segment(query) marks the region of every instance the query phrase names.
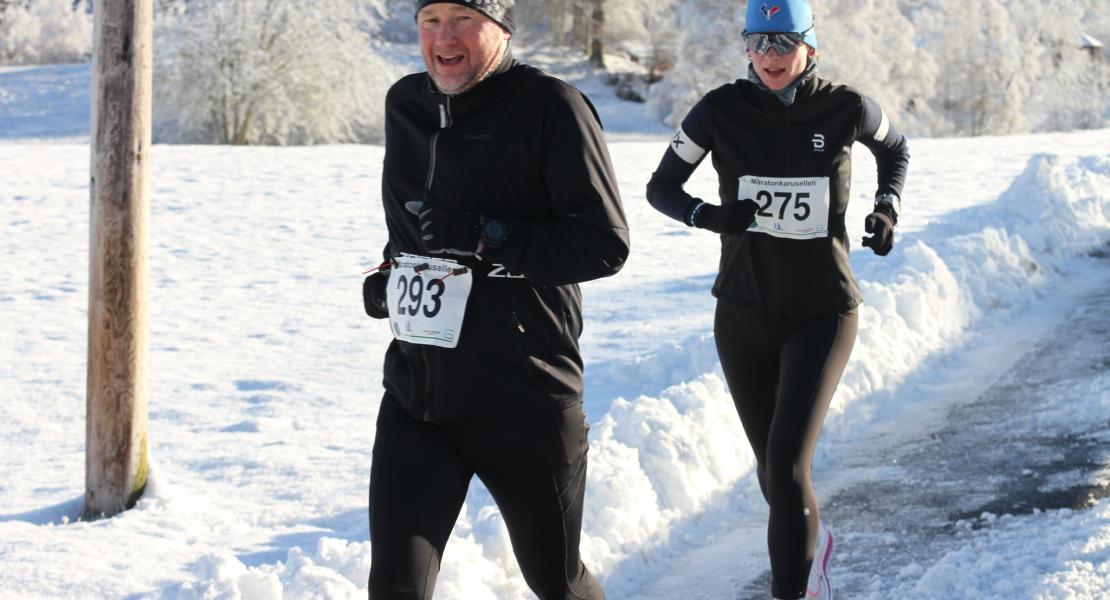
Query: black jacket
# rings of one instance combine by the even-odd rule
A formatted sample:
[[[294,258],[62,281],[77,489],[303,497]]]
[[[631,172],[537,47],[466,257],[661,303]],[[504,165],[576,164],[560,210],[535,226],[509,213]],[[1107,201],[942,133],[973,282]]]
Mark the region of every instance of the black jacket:
[[[786,105],[748,80],[739,80],[710,91],[691,109],[647,187],[647,196],[652,205],[665,214],[689,224],[690,211],[700,202],[681,188],[705,155],[712,154],[712,163],[718,175],[720,202],[737,202],[740,178],[746,176],[764,178],[828,178],[829,206],[825,237],[790,239],[750,230],[739,236],[723,235],[719,274],[712,291],[716,297],[741,305],[756,307],[773,314],[837,314],[858,306],[862,298],[848,262],[849,244],[844,219],[849,197],[852,143],[860,141],[874,153],[878,169],[878,192],[900,195],[909,160],[905,138],[893,128],[876,102],[851,88],[812,77],[799,84],[793,105]]]
[[[389,235],[386,258],[405,253],[426,255],[420,241],[417,218],[404,208],[406,202],[431,197],[507,223],[509,235],[502,247],[468,263],[475,273],[457,348],[449,349],[394,340],[386,353],[383,385],[413,416],[437,422],[479,413],[558,409],[582,401],[582,363],[577,342],[582,330],[581,301],[578,283],[614,274],[622,267],[629,250],[628,230],[599,120],[587,98],[578,90],[527,65],[513,63],[459,96],[439,94],[426,73],[407,75],[391,87],[386,99],[386,140],[382,196]]]

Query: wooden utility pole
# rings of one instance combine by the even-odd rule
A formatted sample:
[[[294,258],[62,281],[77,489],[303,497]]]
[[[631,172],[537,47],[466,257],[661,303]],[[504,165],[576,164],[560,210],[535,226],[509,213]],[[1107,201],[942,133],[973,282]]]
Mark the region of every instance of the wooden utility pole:
[[[146,378],[147,328],[147,264],[152,86],[152,0],[96,0],[94,8],[94,39],[92,84],[90,250],[85,517],[112,516],[135,505],[147,483],[148,466]]]

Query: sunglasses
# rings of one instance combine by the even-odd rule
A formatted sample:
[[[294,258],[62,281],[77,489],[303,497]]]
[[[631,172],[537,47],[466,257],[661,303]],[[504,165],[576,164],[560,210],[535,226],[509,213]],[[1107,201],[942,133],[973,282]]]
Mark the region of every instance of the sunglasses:
[[[779,55],[784,55],[794,51],[803,41],[807,32],[798,33],[791,32],[777,33],[745,33],[741,36],[745,39],[748,50],[760,55],[766,55],[769,50],[774,49]]]

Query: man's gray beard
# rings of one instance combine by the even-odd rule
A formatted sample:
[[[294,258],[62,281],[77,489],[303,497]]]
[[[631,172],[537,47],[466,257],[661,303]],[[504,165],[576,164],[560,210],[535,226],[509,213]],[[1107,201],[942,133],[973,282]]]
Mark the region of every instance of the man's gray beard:
[[[432,77],[433,81],[441,93],[452,96],[462,94],[475,86],[490,76],[500,65],[509,46],[509,40],[506,40],[501,50],[497,55],[496,60],[491,61],[477,76],[467,81],[456,91],[446,91],[434,75]]]

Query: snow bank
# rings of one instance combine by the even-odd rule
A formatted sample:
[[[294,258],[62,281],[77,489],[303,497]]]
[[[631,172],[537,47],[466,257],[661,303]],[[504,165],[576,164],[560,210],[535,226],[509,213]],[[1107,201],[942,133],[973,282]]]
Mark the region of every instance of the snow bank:
[[[834,435],[849,436],[860,422],[876,418],[876,403],[889,401],[889,395],[868,397],[879,389],[893,394],[901,381],[929,357],[962,344],[969,333],[1014,314],[1042,294],[1050,294],[1054,274],[1064,274],[1072,257],[1094,251],[1110,240],[1110,221],[1106,218],[1110,201],[1110,158],[1103,156],[1064,161],[1052,155],[1036,155],[997,201],[956,212],[916,233],[902,237],[892,255],[884,259],[863,253],[853,254],[853,263],[865,299],[860,311],[860,332],[854,352],[832,406],[827,426]]]
[[[989,599],[1012,597],[1093,599],[1102,598],[1110,586],[1110,499],[1105,499],[1093,509],[1080,512],[1063,509],[1019,517],[1008,515],[997,516],[987,513],[975,522],[959,522],[955,538],[963,541],[931,566],[911,565],[903,569],[897,580],[886,582],[887,588],[868,596],[874,599],[891,597]]]

